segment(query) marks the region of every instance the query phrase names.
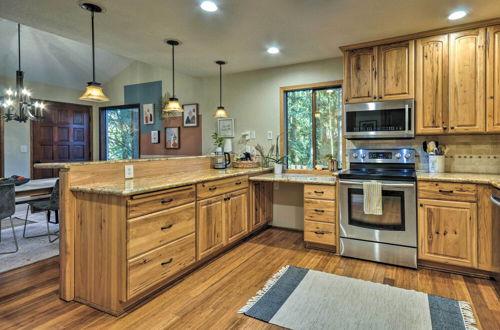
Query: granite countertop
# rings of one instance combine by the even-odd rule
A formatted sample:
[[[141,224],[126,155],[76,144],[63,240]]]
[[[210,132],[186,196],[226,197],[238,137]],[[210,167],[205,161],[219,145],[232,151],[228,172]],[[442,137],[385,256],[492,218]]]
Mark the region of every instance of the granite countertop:
[[[417,180],[422,181],[437,181],[458,182],[467,183],[486,184],[490,184],[496,188],[500,189],[500,174],[492,174],[470,173],[437,173],[417,172]]]
[[[113,182],[98,182],[79,185],[71,186],[70,190],[76,192],[81,192],[101,194],[108,194],[125,196],[171,188],[203,182],[243,175],[249,175],[261,173],[272,170],[269,168],[263,168],[231,169],[219,170],[213,169],[201,170],[193,172],[184,172],[148,178],[141,178],[125,180]]]
[[[302,174],[294,173],[287,173],[279,174],[271,173],[254,176],[249,179],[252,181],[260,181],[277,182],[298,183],[313,184],[336,185],[336,177],[337,173],[334,172],[333,175]]]
[[[201,158],[212,157],[209,155],[204,155],[200,156],[177,156],[150,158],[131,159],[125,160],[119,160],[97,161],[74,162],[54,163],[40,163],[34,164],[34,167],[40,169],[55,168],[62,169],[69,168],[75,166],[87,165],[96,164],[114,164],[118,163],[139,162],[164,161],[171,160],[180,159]]]

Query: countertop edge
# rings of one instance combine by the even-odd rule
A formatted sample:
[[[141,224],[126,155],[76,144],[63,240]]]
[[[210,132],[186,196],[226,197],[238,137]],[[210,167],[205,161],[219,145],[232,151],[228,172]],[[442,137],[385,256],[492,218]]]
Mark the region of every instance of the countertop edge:
[[[483,184],[490,185],[500,190],[500,180],[495,178],[490,179],[486,178],[462,177],[459,175],[466,175],[471,176],[475,173],[442,173],[445,175],[440,177],[440,173],[429,175],[429,173],[417,173],[417,181],[438,182],[453,182],[460,183]]]

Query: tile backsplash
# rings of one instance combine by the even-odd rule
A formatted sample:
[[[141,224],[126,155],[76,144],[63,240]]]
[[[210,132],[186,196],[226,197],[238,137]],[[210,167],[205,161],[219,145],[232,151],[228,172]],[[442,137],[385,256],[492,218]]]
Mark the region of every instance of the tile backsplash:
[[[446,146],[445,172],[452,172],[475,173],[483,173],[500,174],[500,135],[458,135],[456,136],[419,136],[414,139],[404,140],[348,140],[346,146],[348,150],[354,148],[375,148],[379,147],[384,148],[412,148],[416,150],[416,161],[417,170],[428,171],[428,155],[423,149],[423,141],[438,141],[440,145]]]

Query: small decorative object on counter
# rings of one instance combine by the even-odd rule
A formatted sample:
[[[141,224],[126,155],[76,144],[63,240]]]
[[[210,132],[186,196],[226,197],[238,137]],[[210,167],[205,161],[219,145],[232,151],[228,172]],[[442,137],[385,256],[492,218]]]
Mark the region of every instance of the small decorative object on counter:
[[[329,171],[334,172],[338,170],[338,163],[334,155],[332,154],[328,154],[324,157],[327,159],[329,165],[328,168]]]
[[[423,148],[429,155],[429,173],[443,173],[445,170],[445,154],[446,148],[438,143],[437,141],[432,141],[423,143]]]

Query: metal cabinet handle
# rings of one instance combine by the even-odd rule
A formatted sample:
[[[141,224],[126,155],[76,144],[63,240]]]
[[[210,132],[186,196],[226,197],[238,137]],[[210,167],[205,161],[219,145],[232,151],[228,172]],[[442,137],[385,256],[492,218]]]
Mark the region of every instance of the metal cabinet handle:
[[[234,184],[236,185],[241,185],[242,183],[243,182],[239,181]]]
[[[172,200],[174,199],[164,199],[166,200],[162,200],[161,203],[162,204],[168,204],[174,201]]]
[[[170,264],[173,260],[173,258],[171,258],[166,261],[161,263],[161,266],[164,266]]]
[[[315,212],[319,213],[323,213],[326,211],[319,209],[314,209]]]
[[[226,197],[222,200],[227,201],[231,199],[231,197]]]
[[[442,193],[452,193],[455,191],[451,190],[447,190],[439,189],[439,192]]]
[[[323,231],[314,231],[314,233],[320,235],[324,235],[328,233],[324,231]]]
[[[161,231],[169,229],[173,227],[173,224],[170,224],[163,226],[159,229],[163,230]]]
[[[314,193],[319,194],[324,194],[324,191],[314,191]]]
[[[217,189],[217,187],[209,187],[209,191],[213,191]]]
[[[490,199],[495,205],[500,207],[500,196],[490,195]]]

